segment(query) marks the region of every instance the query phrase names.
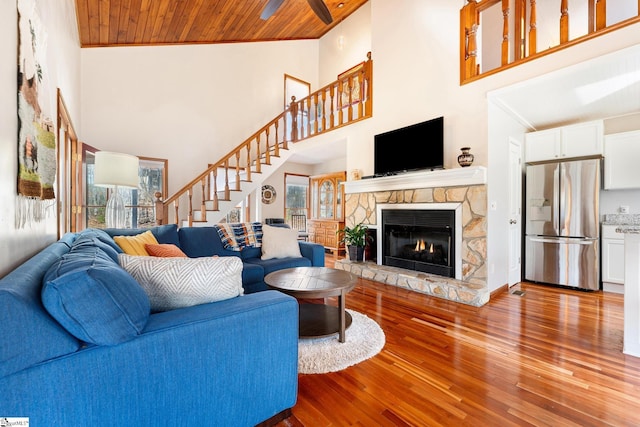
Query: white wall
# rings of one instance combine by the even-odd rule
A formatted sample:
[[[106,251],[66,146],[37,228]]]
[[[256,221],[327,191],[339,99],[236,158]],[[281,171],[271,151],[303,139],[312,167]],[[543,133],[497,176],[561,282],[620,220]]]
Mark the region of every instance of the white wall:
[[[1,1],[0,6],[0,196],[0,276],[4,275],[39,250],[57,238],[57,221],[53,216],[41,223],[34,223],[22,229],[16,229],[15,218],[17,194],[16,186],[18,165],[17,146],[17,49],[17,25],[18,19],[15,1]],[[75,127],[79,122],[80,105],[79,90],[79,57],[80,53],[73,0],[61,0],[56,2],[38,1],[39,16],[48,36],[46,43],[47,48],[46,52],[48,76],[53,89],[54,111],[55,116],[55,89],[60,88],[68,108],[73,117]]]
[[[284,95],[284,73],[290,74],[316,85],[318,81],[318,40],[303,41],[174,46],[100,48],[82,50],[82,72],[83,138],[85,142],[98,148],[169,160],[170,195],[185,185],[212,162],[229,152],[282,111]]]
[[[337,75],[349,69],[355,65],[367,59],[367,53],[371,51],[371,2],[363,5],[346,20],[337,25],[320,39],[319,55],[320,55],[319,67],[320,85],[322,86],[336,80]],[[343,42],[342,46],[338,45],[341,37]]]
[[[491,101],[488,106],[488,121],[489,125],[488,136],[489,141],[488,148],[489,157],[488,168],[490,175],[502,176],[502,179],[493,179],[488,187],[487,194],[488,201],[487,206],[488,210],[487,221],[487,258],[488,286],[492,291],[507,283],[508,279],[509,251],[508,253],[509,229],[506,225],[509,221],[509,181],[502,172],[508,172],[509,160],[509,150],[510,138],[519,142],[524,157],[524,135],[526,128],[520,123]],[[492,210],[492,204],[496,209]]]
[[[604,190],[600,192],[600,212],[602,216],[606,214],[617,214],[620,206],[629,206],[631,214],[640,214],[640,190]],[[639,113],[604,120],[605,134],[606,135],[624,132],[640,130],[640,111]]]

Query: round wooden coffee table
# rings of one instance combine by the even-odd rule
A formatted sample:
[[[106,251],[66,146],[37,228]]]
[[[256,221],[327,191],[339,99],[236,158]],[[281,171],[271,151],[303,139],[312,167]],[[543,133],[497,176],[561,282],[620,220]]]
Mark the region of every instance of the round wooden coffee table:
[[[299,328],[299,338],[321,337],[339,333],[339,342],[345,342],[345,330],[351,325],[352,319],[350,314],[345,311],[345,302],[346,294],[353,289],[357,281],[357,277],[345,271],[324,267],[299,267],[295,268],[285,269],[269,273],[264,279],[269,287],[295,297],[299,300],[304,299],[323,298],[338,296],[338,307],[325,304],[300,303]]]

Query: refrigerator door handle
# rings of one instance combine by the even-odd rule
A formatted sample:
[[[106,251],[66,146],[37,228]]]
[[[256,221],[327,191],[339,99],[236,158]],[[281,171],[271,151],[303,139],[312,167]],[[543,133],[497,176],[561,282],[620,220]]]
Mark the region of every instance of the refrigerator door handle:
[[[553,224],[555,235],[561,235],[560,225],[561,219],[562,205],[561,180],[563,171],[562,167],[562,163],[559,163],[557,168],[553,176],[553,182],[554,186],[553,195],[554,200],[553,204],[554,208],[552,215],[553,215]]]
[[[562,239],[540,238],[533,237],[529,239],[533,242],[544,243],[567,244],[571,244],[592,245],[597,239]]]

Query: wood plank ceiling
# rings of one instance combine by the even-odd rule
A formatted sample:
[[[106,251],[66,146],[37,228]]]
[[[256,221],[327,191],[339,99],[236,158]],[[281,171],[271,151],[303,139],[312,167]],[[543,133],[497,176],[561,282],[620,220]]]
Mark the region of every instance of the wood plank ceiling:
[[[324,0],[334,18],[332,24],[326,25],[315,15],[306,0],[285,0],[273,16],[264,22],[259,17],[268,0],[75,0],[81,47],[97,47],[142,45],[199,44],[306,39],[318,39],[365,3],[368,0]]]

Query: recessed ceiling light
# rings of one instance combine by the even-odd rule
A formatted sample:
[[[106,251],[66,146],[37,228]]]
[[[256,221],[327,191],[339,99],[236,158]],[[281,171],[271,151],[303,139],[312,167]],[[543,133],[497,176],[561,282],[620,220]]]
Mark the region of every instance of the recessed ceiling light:
[[[344,2],[341,2],[337,4],[337,7],[340,8],[344,7],[345,3],[344,5]]]

